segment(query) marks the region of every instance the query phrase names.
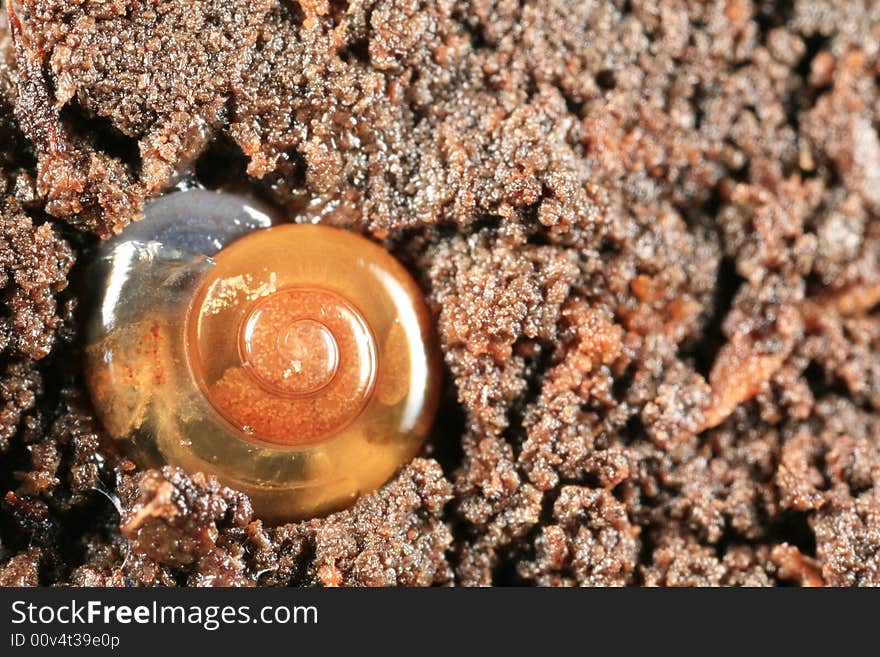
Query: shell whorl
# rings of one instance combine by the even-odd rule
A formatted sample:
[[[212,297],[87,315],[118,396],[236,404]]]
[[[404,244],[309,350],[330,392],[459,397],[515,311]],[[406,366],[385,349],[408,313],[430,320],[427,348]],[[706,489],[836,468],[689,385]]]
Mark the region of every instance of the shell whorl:
[[[105,244],[90,271],[98,300],[87,325],[86,372],[93,400],[110,439],[145,468],[168,464],[216,475],[224,483],[250,494],[258,515],[269,521],[281,521],[318,515],[345,506],[362,493],[382,485],[402,463],[416,454],[431,427],[439,393],[440,365],[430,314],[413,279],[387,251],[362,236],[321,225],[274,224],[272,212],[243,197],[199,190],[170,194],[145,208],[145,218]],[[199,217],[186,226],[188,212]]]

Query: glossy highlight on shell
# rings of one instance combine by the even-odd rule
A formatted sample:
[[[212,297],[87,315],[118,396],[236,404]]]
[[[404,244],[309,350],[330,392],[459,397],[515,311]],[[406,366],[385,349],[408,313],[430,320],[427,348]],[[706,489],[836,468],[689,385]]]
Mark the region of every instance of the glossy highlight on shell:
[[[416,283],[390,254],[364,237],[322,225],[275,224],[272,210],[243,196],[191,189],[167,195],[146,206],[145,218],[105,244],[89,272],[98,300],[87,326],[86,373],[93,400],[110,439],[144,468],[168,464],[217,475],[222,482],[250,494],[258,515],[273,522],[312,517],[343,507],[386,481],[401,464],[416,454],[431,426],[438,402],[440,368],[431,319]]]

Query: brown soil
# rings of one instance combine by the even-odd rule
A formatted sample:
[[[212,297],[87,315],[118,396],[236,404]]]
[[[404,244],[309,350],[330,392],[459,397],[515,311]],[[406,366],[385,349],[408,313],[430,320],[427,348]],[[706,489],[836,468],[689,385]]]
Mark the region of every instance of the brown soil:
[[[880,3],[824,0],[455,1],[223,0],[140,3],[129,0],[20,0],[0,24],[0,496],[0,584],[325,584],[880,585]],[[246,187],[301,219],[318,217],[384,241],[423,284],[436,315],[449,377],[441,421],[424,454],[382,489],[332,517],[272,529],[253,517],[248,499],[205,478],[171,469],[141,472],[100,447],[100,432],[81,382],[77,311],[90,297],[76,277],[97,241],[137,217],[144,200],[193,175],[208,185]]]

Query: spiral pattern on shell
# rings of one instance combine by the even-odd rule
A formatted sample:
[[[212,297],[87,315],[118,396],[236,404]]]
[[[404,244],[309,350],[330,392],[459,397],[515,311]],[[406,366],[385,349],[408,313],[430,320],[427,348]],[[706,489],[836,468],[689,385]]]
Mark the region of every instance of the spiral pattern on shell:
[[[387,481],[398,467],[416,454],[429,431],[436,411],[440,385],[439,355],[430,315],[417,284],[387,251],[364,237],[328,226],[278,223],[273,211],[248,197],[204,190],[188,190],[163,196],[147,206],[144,219],[104,244],[89,273],[97,301],[87,323],[86,374],[92,398],[110,440],[144,468],[170,464],[215,475],[224,483],[249,494],[259,517],[271,522],[307,518],[341,508]]]

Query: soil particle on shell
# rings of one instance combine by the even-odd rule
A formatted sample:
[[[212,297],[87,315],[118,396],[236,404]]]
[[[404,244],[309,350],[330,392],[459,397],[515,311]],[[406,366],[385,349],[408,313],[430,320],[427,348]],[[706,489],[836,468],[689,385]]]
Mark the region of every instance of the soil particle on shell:
[[[0,584],[157,585],[394,585],[534,583],[544,585],[863,585],[880,583],[880,214],[880,7],[875,3],[636,0],[631,2],[397,0],[164,2],[19,0],[11,13],[5,0],[0,17],[0,482]],[[75,258],[88,259],[89,234],[107,236],[139,217],[141,204],[196,170],[202,153],[244,161],[241,184],[280,205],[298,221],[324,221],[387,240],[427,289],[448,370],[445,418],[424,453],[381,489],[334,516],[271,529],[253,517],[247,498],[202,476],[170,469],[141,472],[103,447],[77,372],[76,302],[89,294],[69,286]]]

